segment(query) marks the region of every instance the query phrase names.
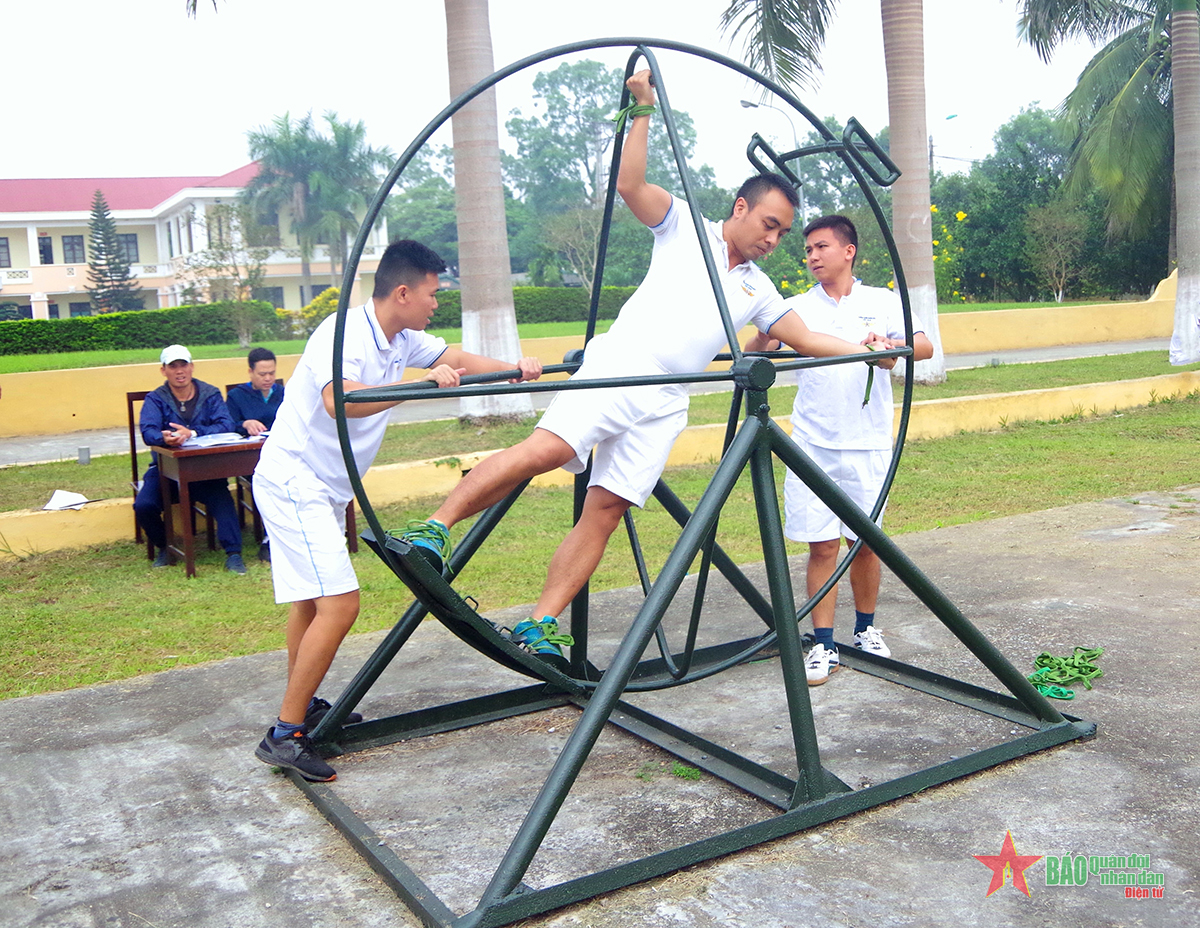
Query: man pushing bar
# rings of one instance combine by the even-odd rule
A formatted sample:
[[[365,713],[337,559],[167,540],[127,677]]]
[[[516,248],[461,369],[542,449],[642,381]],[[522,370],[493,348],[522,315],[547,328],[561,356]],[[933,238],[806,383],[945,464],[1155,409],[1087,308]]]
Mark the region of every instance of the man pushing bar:
[[[544,587],[530,617],[513,628],[510,640],[543,658],[560,662],[571,637],[559,633],[557,618],[597,568],[609,538],[631,505],[643,507],[664,469],[670,449],[687,422],[688,393],[681,383],[566,391],[557,396],[530,437],[476,465],[427,521],[412,523],[402,537],[440,570],[450,550],[449,528],[505,498],[520,482],[562,466],[572,473],[582,473],[594,448],[593,465],[583,512],[552,557]],[[656,99],[647,69],[626,81],[635,101],[616,188],[635,217],[655,233],[653,256],[645,278],[607,333],[591,340],[575,378],[588,379],[688,373],[703,370],[726,344],[726,335],[686,202],[646,180],[649,120]],[[705,229],[735,330],[751,323],[805,355],[828,356],[862,353],[862,345],[810,331],[753,261],[768,256],[791,229],[798,195],[786,181],[770,173],[750,177],[737,192],[729,217],[722,223],[705,222]],[[873,339],[873,347],[890,348],[885,339]],[[879,365],[890,369],[895,360],[882,358]]]

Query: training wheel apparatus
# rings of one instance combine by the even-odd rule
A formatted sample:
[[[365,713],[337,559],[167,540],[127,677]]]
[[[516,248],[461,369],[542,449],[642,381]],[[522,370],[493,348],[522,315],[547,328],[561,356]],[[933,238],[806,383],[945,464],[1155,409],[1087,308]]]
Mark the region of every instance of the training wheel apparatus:
[[[730,58],[683,43],[647,38],[611,38],[574,43],[529,56],[496,72],[458,97],[437,115],[403,152],[369,208],[346,266],[338,309],[333,378],[337,421],[344,457],[368,528],[361,536],[414,595],[413,601],[311,735],[324,754],[337,755],[561,706],[574,705],[582,711],[474,909],[456,914],[337,795],[336,786],[291,777],[424,923],[434,928],[502,925],[806,829],[1064,742],[1094,735],[1096,724],[1059,713],[876,524],[901,457],[911,407],[912,364],[906,364],[902,413],[890,468],[872,513],[861,512],[769,416],[768,393],[779,371],[911,354],[911,348],[816,360],[785,352],[749,356],[740,350],[693,191],[655,49],[701,57],[750,79],[805,118],[823,141],[781,154],[754,133],[746,153],[755,170],[773,170],[800,184],[789,164],[820,153],[839,156],[864,192],[889,249],[904,314],[907,345],[912,343],[911,309],[895,243],[871,186],[889,186],[900,175],[885,153],[854,118],[837,137],[788,90]],[[644,594],[644,601],[606,668],[589,660],[587,586],[571,605],[570,628],[576,642],[562,665],[548,663],[513,645],[460,593],[405,542],[385,532],[357,476],[346,430],[345,403],[431,398],[433,384],[343,391],[341,359],[348,299],[367,237],[391,189],[422,145],[463,106],[507,77],[549,59],[592,49],[630,47],[626,77],[643,61],[653,74],[659,104],[730,347],[728,371],[542,383],[504,383],[514,372],[466,377],[459,388],[437,390],[437,396],[623,387],[653,383],[733,382],[732,401],[721,461],[693,512],[660,478],[653,495],[680,526],[679,537],[657,578],[650,579],[631,515],[624,521]],[[842,645],[841,662],[847,666],[1025,728],[1013,738],[891,780],[855,790],[823,767],[805,675],[799,622],[841,577],[864,542],[1005,688],[1005,694]],[[605,725],[617,726],[779,810],[765,820],[540,888],[524,883],[530,865]],[[793,779],[627,702],[624,694],[685,685],[766,657],[779,660],[797,776]],[[525,687],[352,725],[342,724],[428,614],[434,616],[467,645],[535,682]],[[796,610],[778,507],[773,457],[799,476],[859,538],[828,583]],[[768,583],[765,595],[715,542],[718,518],[738,478],[749,467]],[[764,625],[750,638],[700,648],[695,645],[708,578],[714,566]],[[521,486],[479,517],[452,553],[446,576],[458,577],[525,488]],[[685,646],[672,650],[661,623],[695,559],[700,558]],[[587,335],[594,334],[623,136],[614,141]],[[577,370],[582,352],[574,352],[547,372]],[[587,473],[575,479],[575,519],[580,517]],[[659,656],[643,657],[653,639]],[[623,87],[619,107],[631,102]]]

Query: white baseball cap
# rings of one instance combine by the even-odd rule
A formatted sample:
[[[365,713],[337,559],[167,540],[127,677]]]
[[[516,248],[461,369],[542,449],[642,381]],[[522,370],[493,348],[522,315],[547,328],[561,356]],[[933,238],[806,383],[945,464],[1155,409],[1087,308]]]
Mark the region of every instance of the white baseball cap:
[[[162,351],[160,357],[160,362],[164,367],[175,361],[180,360],[192,363],[192,358],[188,349],[181,345],[175,344],[169,346]]]

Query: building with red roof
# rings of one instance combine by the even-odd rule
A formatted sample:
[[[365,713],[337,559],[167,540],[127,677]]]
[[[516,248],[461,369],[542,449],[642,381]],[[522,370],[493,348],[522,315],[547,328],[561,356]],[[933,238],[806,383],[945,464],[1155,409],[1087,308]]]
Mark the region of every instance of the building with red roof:
[[[88,228],[95,191],[102,191],[118,230],[119,240],[144,295],[146,308],[172,307],[207,291],[195,269],[209,247],[208,216],[215,205],[235,202],[259,169],[256,161],[221,176],[200,177],[0,179],[0,304],[15,304],[21,315],[34,318],[61,318],[92,313],[88,290]],[[317,245],[311,261],[311,283],[306,291],[302,283],[299,246],[292,230],[289,215],[268,217],[278,230],[277,244],[266,261],[264,286],[254,295],[284,309],[298,309],[328,286],[341,283],[341,272],[326,246]],[[365,277],[371,278],[387,241],[386,223],[381,222],[371,235],[361,261],[352,299],[357,301]]]

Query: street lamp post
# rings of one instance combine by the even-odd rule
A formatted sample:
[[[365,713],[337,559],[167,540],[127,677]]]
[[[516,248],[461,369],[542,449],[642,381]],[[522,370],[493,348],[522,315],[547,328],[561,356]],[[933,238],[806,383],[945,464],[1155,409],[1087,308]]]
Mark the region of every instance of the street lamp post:
[[[742,99],[739,104],[744,108],[759,108],[761,107],[770,108],[784,115],[788,122],[793,134],[793,150],[799,150],[798,137],[794,123],[791,117],[784,109],[769,103],[756,103]]]

